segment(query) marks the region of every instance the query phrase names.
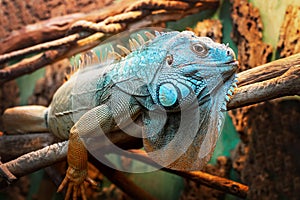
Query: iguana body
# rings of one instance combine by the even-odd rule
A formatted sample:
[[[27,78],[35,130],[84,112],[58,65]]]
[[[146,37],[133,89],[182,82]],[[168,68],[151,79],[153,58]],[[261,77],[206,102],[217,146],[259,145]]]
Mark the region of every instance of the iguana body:
[[[143,133],[144,146],[150,157],[163,166],[183,170],[196,170],[202,167],[210,158],[218,136],[223,119],[221,109],[226,110],[226,102],[232,93],[234,82],[234,75],[237,65],[233,51],[225,45],[214,43],[211,39],[204,37],[196,37],[191,31],[178,32],[158,33],[154,39],[140,46],[117,62],[108,63],[103,67],[94,66],[83,69],[78,72],[57,91],[50,106],[46,111],[48,128],[54,134],[64,139],[69,139],[68,160],[69,167],[65,178],[58,191],[69,184],[66,199],[71,195],[72,191],[74,199],[79,188],[84,196],[83,182],[87,177],[87,151],[85,145],[85,139],[97,134],[103,134],[126,126],[134,121],[140,115],[144,124]]]

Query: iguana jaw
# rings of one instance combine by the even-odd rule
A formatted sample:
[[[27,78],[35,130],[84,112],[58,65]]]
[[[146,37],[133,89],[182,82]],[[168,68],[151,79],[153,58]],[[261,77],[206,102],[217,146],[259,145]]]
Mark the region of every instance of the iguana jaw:
[[[238,66],[239,62],[237,60],[234,60],[226,62],[223,64],[233,66]]]
[[[231,79],[232,75],[235,74],[236,71],[238,67],[239,62],[237,60],[234,60],[227,62],[222,66],[219,67],[224,68],[223,72],[222,73],[223,81],[224,83],[230,79]]]
[[[227,69],[231,71],[232,69],[232,71],[236,71],[238,67],[239,63],[238,61],[234,59],[234,60],[229,61],[224,63],[225,62],[221,63],[217,62],[213,62],[205,64],[203,65],[206,65],[208,67],[214,67],[214,66],[218,68],[222,68]]]

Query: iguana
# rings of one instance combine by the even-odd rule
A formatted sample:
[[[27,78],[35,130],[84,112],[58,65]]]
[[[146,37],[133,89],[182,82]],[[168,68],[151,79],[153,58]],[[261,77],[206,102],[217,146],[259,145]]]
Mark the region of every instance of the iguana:
[[[49,107],[45,109],[38,107],[21,107],[9,109],[4,113],[3,119],[6,124],[15,124],[13,128],[23,132],[48,130],[62,139],[69,139],[68,154],[67,158],[69,166],[65,177],[58,190],[68,187],[66,200],[73,194],[73,199],[76,199],[77,191],[81,191],[82,198],[86,200],[83,182],[88,179],[87,174],[87,152],[89,139],[96,135],[102,135],[116,129],[123,129],[134,123],[138,116],[142,118],[143,126],[142,130],[144,147],[146,151],[153,160],[162,166],[180,170],[198,170],[208,162],[215,146],[224,119],[223,113],[226,109],[226,105],[236,85],[235,71],[238,65],[233,50],[227,45],[216,43],[206,37],[197,37],[191,31],[172,32],[156,32],[155,36],[148,41],[144,40],[142,36],[138,35],[138,39],[130,39],[131,51],[121,46],[117,46],[123,50],[125,55],[121,55],[113,51],[110,53],[116,58],[111,62],[97,64],[81,69],[57,90]],[[39,110],[31,116],[31,121],[26,121],[25,117],[29,116],[30,108]],[[11,122],[12,116],[19,116],[18,120]],[[126,132],[130,133],[127,128]]]

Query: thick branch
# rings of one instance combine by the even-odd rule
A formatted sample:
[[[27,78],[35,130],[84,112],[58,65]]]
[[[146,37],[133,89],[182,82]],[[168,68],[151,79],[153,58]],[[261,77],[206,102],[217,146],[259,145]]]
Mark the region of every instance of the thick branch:
[[[237,89],[232,100],[231,100],[227,106],[228,109],[232,109],[249,105],[273,99],[284,96],[300,95],[300,65],[295,65],[297,66],[292,66],[289,70],[279,77],[249,85],[244,86]]]
[[[227,106],[228,110],[269,100],[284,96],[300,95],[300,54],[295,54],[295,55],[285,58],[274,61],[243,72],[239,73],[239,86],[241,85],[243,86],[237,88],[231,100]]]
[[[6,135],[0,136],[0,152],[1,158],[3,162],[8,161],[35,150],[40,149],[54,143],[55,142],[57,142],[57,138],[52,134],[48,133],[33,133],[35,134],[30,134]]]
[[[238,81],[239,79],[238,86],[242,86],[267,80],[277,77],[278,77],[286,72],[291,66],[300,65],[300,53],[284,58],[273,61],[256,67],[239,73],[238,76],[239,76]]]
[[[54,164],[58,162],[66,159],[68,142],[66,140],[65,142],[57,143],[46,147],[40,150],[29,153],[26,154],[16,159],[0,165],[0,178],[11,177],[4,180],[1,180],[0,185],[1,186],[5,185],[5,180],[9,185],[12,180],[16,179],[9,174],[7,174],[7,171],[14,175],[17,178],[25,175]]]

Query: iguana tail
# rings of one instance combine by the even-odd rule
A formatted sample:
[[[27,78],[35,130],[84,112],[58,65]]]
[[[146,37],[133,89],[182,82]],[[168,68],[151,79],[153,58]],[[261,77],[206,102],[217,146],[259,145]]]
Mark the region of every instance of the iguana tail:
[[[20,107],[15,107],[7,109],[5,111],[2,117],[3,126],[6,133],[22,133],[43,132],[47,132],[49,131],[47,127],[47,107],[41,106],[18,106]]]

